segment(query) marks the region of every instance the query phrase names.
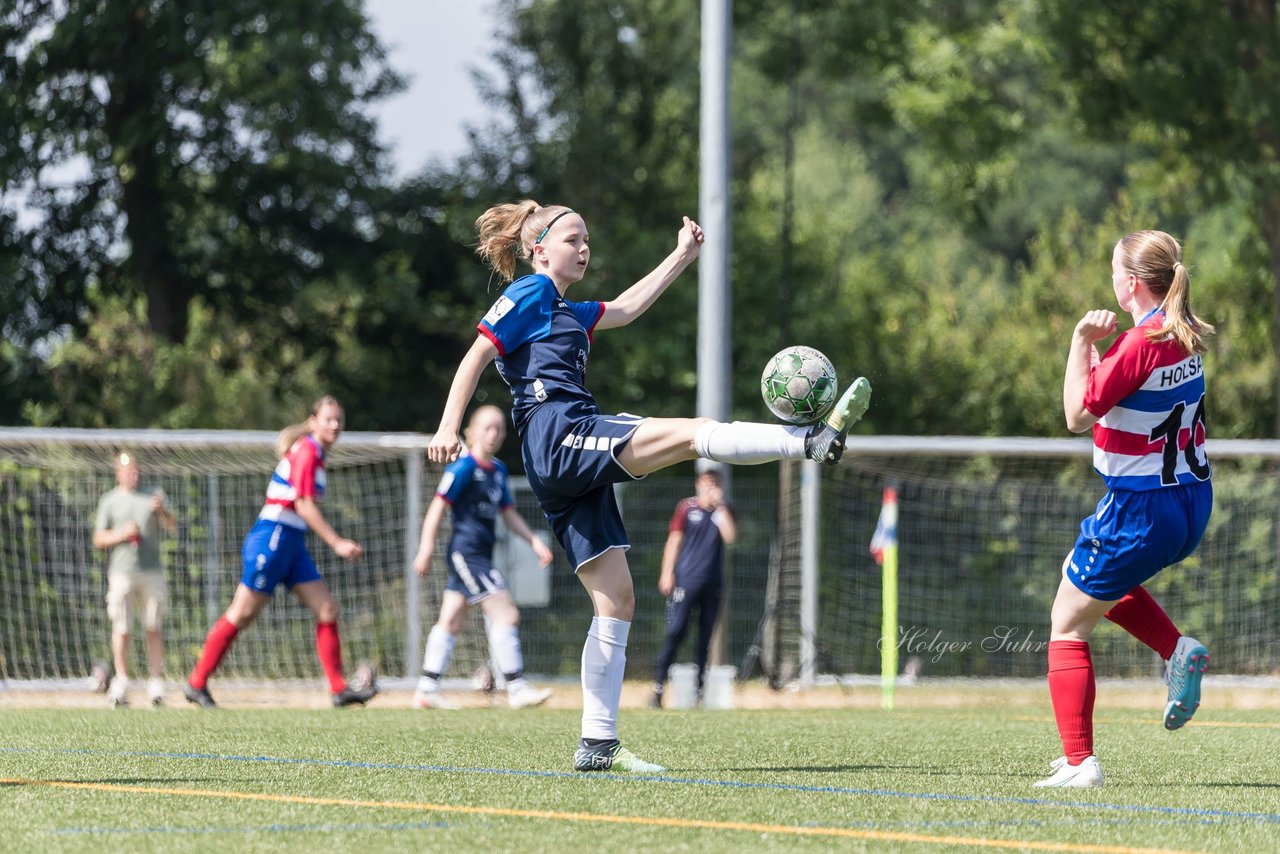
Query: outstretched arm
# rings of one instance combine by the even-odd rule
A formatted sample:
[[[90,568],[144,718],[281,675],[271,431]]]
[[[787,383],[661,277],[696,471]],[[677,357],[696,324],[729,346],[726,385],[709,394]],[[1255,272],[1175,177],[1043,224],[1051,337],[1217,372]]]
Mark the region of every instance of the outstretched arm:
[[[421,531],[419,549],[413,562],[412,566],[417,575],[424,576],[429,572],[430,562],[437,536],[439,527],[447,502],[437,494],[432,500],[425,514]]]
[[[1063,402],[1067,428],[1074,433],[1080,433],[1090,429],[1100,418],[1086,409],[1084,403],[1090,372],[1100,361],[1095,342],[1116,332],[1117,320],[1114,312],[1107,310],[1090,310],[1078,323],[1073,332],[1065,372],[1063,392]]]
[[[511,531],[529,543],[539,560],[540,566],[545,567],[549,566],[553,559],[553,554],[543,541],[534,534],[518,511],[513,507],[509,506],[502,511],[504,522]]]
[[[449,463],[457,459],[463,448],[458,433],[465,410],[474,393],[480,376],[485,368],[498,354],[496,344],[483,336],[478,335],[475,341],[462,360],[453,380],[439,426],[428,447],[428,456],[434,463]]]
[[[339,536],[324,518],[317,504],[311,498],[299,497],[294,500],[294,506],[297,513],[307,524],[310,529],[318,536],[340,557],[347,559],[358,559],[363,553],[362,547],[356,542]]]
[[[604,303],[605,311],[596,325],[596,329],[614,328],[629,324],[647,310],[667,288],[698,256],[705,235],[699,225],[686,216],[678,236],[676,249],[652,271],[613,300]]]

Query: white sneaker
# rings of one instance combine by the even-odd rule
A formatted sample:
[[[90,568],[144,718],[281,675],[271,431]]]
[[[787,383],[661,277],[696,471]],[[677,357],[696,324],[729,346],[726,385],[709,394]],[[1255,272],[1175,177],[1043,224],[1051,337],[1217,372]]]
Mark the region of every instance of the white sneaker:
[[[433,691],[416,691],[413,697],[412,705],[418,708],[425,709],[456,710],[460,708],[457,704],[445,697],[440,690]]]
[[[165,685],[163,680],[157,677],[153,677],[149,680],[148,687],[148,694],[150,705],[154,708],[164,707],[165,701]]]
[[[115,708],[123,707],[128,705],[127,694],[129,685],[129,681],[127,677],[117,675],[112,677],[108,690],[108,699],[111,706]]]
[[[539,706],[549,700],[554,692],[547,688],[536,688],[527,685],[522,689],[515,691],[508,691],[508,701],[511,708],[516,709]]]
[[[1094,755],[1089,755],[1079,765],[1071,766],[1064,755],[1049,764],[1055,773],[1049,777],[1034,784],[1036,788],[1076,788],[1099,787],[1103,786],[1103,774],[1098,758]]]

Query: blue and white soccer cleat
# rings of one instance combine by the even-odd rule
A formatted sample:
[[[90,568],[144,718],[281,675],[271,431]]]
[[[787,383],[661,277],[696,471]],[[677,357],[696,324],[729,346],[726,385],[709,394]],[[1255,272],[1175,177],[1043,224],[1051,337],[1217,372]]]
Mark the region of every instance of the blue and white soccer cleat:
[[[825,420],[813,426],[805,439],[805,452],[808,459],[824,464],[833,465],[841,459],[844,449],[844,441],[850,427],[863,417],[869,406],[872,388],[870,382],[864,377],[860,377],[849,385]]]
[[[642,760],[628,750],[622,747],[619,740],[596,745],[587,745],[584,740],[575,752],[574,759],[574,769],[581,772],[602,771],[610,771],[643,774],[657,774],[666,771],[664,767]]]
[[[1209,654],[1205,646],[1191,636],[1181,636],[1175,650],[1165,667],[1165,680],[1168,687],[1168,700],[1164,710],[1163,721],[1165,728],[1170,731],[1179,729],[1191,719],[1200,704],[1201,681],[1209,663]]]

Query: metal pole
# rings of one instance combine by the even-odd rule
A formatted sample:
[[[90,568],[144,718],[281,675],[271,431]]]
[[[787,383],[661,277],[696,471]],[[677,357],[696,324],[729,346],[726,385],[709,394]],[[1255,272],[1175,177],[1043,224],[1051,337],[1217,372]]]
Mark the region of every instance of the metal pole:
[[[732,366],[730,356],[732,302],[729,283],[731,237],[729,193],[730,157],[730,64],[732,33],[732,0],[703,0],[701,25],[700,183],[698,220],[707,234],[699,257],[698,368],[697,414],[720,421],[729,421]],[[720,620],[713,635],[710,656],[711,664],[724,663],[724,621]],[[728,614],[732,583],[730,561],[726,557],[720,614]],[[722,482],[726,497],[732,496],[731,471],[722,469]]]
[[[404,663],[406,677],[411,679],[417,676],[421,665],[420,586],[418,577],[411,566],[417,553],[423,516],[422,503],[422,452],[419,448],[407,451],[405,458],[406,477],[405,482],[405,557],[404,562],[406,599]]]
[[[816,636],[818,620],[818,554],[820,498],[820,469],[816,462],[806,461],[801,464],[801,561],[800,642],[800,682],[802,687],[810,687],[814,684],[816,672]]]
[[[698,218],[707,235],[699,259],[698,415],[726,421],[730,410],[729,398],[731,307],[729,288],[729,257],[731,242],[729,206],[729,163],[730,145],[729,76],[731,32],[731,0],[702,0],[701,78],[700,189]]]
[[[221,558],[220,549],[220,483],[218,475],[207,475],[207,549],[205,557],[204,595],[206,611],[206,622],[211,625],[216,621],[220,614],[218,588]]]

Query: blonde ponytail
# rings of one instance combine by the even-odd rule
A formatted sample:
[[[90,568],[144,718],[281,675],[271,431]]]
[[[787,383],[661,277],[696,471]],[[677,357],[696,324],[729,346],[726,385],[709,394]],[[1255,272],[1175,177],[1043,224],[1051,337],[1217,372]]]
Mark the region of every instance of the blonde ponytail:
[[[496,205],[485,211],[475,222],[478,240],[475,252],[507,283],[515,278],[517,260],[531,261],[533,246],[537,244],[541,233],[554,219],[571,210],[562,205],[542,206],[535,201],[527,199],[519,202]]]
[[[1120,240],[1125,270],[1131,273],[1146,285],[1153,295],[1160,299],[1165,318],[1163,325],[1158,329],[1147,331],[1146,336],[1148,341],[1176,340],[1186,354],[1202,354],[1208,349],[1204,339],[1215,333],[1214,327],[1195,315],[1191,306],[1189,273],[1182,261],[1182,247],[1176,239],[1164,232],[1148,230],[1130,233]]]

